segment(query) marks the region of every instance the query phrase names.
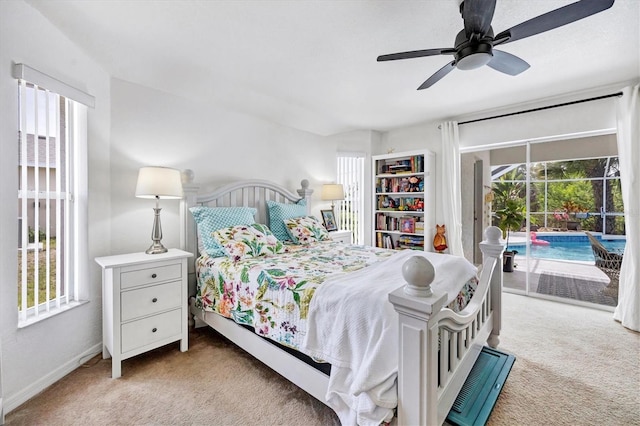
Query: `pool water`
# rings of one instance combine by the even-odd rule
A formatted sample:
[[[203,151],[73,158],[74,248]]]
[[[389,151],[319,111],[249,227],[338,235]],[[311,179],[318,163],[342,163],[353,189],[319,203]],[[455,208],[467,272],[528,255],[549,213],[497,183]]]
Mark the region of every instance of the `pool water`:
[[[545,246],[537,245],[530,245],[530,253],[533,258],[542,259],[563,260],[580,261],[595,262],[591,246],[587,238],[578,238],[573,241],[569,240],[552,240],[549,245]],[[605,248],[610,251],[619,253],[623,253],[625,246],[625,240],[600,240]],[[521,245],[510,245],[509,249],[518,251],[520,255],[526,255],[525,244]],[[551,240],[551,238],[537,236],[539,240]]]

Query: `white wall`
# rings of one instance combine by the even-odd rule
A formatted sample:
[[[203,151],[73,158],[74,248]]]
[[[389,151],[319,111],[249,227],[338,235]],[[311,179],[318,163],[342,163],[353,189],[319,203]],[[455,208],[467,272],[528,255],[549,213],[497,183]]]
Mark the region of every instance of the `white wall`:
[[[218,185],[241,179],[267,179],[281,184],[293,191],[299,188],[301,179],[308,179],[314,192],[311,205],[311,212],[318,215],[321,208],[328,208],[329,204],[320,200],[321,183],[335,181],[336,147],[341,138],[328,138],[281,126],[255,117],[221,108],[213,104],[202,104],[114,78],[111,85],[112,89],[111,169],[112,253],[121,253],[145,250],[150,244],[154,201],[134,198],[138,168],[142,166],[155,165],[194,170],[196,183]],[[161,200],[162,213],[163,245],[176,248],[179,244],[179,230],[178,201]],[[350,146],[361,147],[366,136],[354,137]]]
[[[89,259],[109,251],[110,222],[109,217],[109,136],[110,108],[109,79],[106,73],[29,5],[20,0],[0,2],[0,115],[0,168],[2,175],[0,182],[0,236],[0,326],[2,373],[2,392],[5,411],[12,409],[77,367],[85,356],[101,349],[101,283],[99,268],[90,261],[88,281],[81,284],[87,286],[87,299],[89,303],[23,329],[18,329],[17,290],[17,177],[18,146],[17,141],[17,82],[11,75],[12,63],[23,63],[55,77],[96,97],[96,108],[89,111],[88,146],[89,166]]]
[[[460,145],[461,149],[497,144],[541,140],[563,139],[580,135],[588,135],[609,133],[616,128],[615,104],[618,98],[614,97],[523,114],[466,124],[460,126]],[[486,117],[536,108],[542,106],[555,105],[563,103],[617,92],[624,86],[622,85],[597,89],[592,91],[569,95],[564,97],[549,99],[485,113],[477,116]],[[462,122],[476,117],[464,117],[457,120]]]

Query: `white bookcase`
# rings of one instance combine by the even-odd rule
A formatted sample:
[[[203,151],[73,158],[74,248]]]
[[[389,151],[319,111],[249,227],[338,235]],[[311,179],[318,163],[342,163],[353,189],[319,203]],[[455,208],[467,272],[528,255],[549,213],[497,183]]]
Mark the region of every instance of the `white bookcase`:
[[[435,231],[435,154],[429,151],[424,150],[372,156],[373,183],[372,187],[374,192],[372,199],[373,224],[372,246],[400,249],[408,248],[412,249],[432,251],[432,243]]]

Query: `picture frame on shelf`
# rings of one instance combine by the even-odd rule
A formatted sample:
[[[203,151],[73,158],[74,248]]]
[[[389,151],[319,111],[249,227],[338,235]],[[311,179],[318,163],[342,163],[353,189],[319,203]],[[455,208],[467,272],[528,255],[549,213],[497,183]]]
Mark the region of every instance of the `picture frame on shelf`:
[[[333,210],[321,210],[322,220],[323,218],[323,223],[327,231],[337,231],[338,229]]]
[[[415,233],[415,218],[409,217],[404,217],[400,219],[400,228],[401,232],[408,233]]]

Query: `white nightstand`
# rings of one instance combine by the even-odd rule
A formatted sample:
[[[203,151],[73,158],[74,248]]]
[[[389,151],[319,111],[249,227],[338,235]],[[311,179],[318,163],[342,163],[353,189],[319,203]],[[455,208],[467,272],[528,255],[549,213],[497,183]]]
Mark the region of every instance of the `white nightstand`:
[[[121,364],[123,360],[175,341],[180,340],[180,351],[185,352],[188,348],[187,314],[188,316],[187,261],[193,254],[177,249],[170,249],[167,253],[149,255],[144,253],[137,253],[100,257],[94,260],[103,268],[103,358],[112,357],[112,378],[121,377]]]
[[[337,231],[333,231],[329,232],[331,239],[345,244],[351,244],[352,242],[352,237],[351,239],[352,234],[350,230],[339,230]]]

